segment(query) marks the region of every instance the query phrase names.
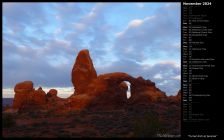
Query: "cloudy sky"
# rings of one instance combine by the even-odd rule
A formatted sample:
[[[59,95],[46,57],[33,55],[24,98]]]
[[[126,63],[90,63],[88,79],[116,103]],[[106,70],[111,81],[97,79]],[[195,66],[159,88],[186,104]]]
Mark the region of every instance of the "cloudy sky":
[[[125,72],[135,77],[141,76],[146,79],[149,79],[155,82],[157,87],[164,91],[169,95],[176,94],[180,87],[180,3],[158,3],[3,3],[3,88],[13,88],[16,83],[27,80],[33,81],[35,86],[52,87],[71,87],[71,70],[78,52],[83,49],[89,49],[94,65],[98,74],[121,71],[119,72]]]

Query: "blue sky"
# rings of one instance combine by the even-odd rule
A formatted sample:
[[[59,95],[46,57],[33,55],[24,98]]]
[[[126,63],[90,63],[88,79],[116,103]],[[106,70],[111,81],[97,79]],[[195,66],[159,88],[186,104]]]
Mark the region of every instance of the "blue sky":
[[[141,76],[155,82],[157,87],[164,91],[169,95],[176,94],[180,87],[180,3],[99,3],[86,3],[3,3],[3,88],[13,88],[16,83],[27,80],[32,80],[36,86],[51,87],[71,87],[71,70],[78,52],[83,49],[89,49],[94,65],[98,74],[121,71],[129,74],[135,77]]]

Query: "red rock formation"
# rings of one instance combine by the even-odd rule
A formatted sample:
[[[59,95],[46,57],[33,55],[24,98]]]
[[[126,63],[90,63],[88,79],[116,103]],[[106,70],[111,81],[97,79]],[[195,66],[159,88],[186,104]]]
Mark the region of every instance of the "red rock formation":
[[[57,97],[57,89],[52,89],[46,94],[40,87],[36,92],[33,88],[33,84],[31,81],[27,81],[19,83],[15,86],[15,96],[13,106],[15,108],[20,108],[23,104],[27,105],[34,104],[40,106],[47,104],[47,108],[51,108],[56,107],[66,111],[71,110],[79,110],[85,108],[100,109],[112,109],[124,107],[127,105],[131,105],[136,106],[142,105],[146,106],[150,104],[158,101],[165,100],[169,99],[173,101],[180,100],[180,92],[177,96],[168,98],[165,93],[160,90],[156,87],[154,82],[145,79],[141,77],[135,78],[126,73],[121,72],[117,72],[104,74],[97,76],[96,72],[89,54],[89,50],[83,50],[79,52],[72,70],[72,82],[75,88],[76,94],[66,99],[64,99]],[[126,91],[129,89],[124,81],[128,81],[130,84],[131,98],[127,99]]]
[[[125,94],[127,92],[128,88],[127,84],[125,82],[121,82],[119,85],[119,87],[121,91],[121,92]]]
[[[69,110],[81,110],[85,108],[90,104],[94,97],[92,96],[90,96],[86,94],[79,94],[74,96],[73,96],[67,99],[66,105],[66,109]]]
[[[33,99],[36,105],[41,105],[39,106],[46,104],[46,94],[42,89],[40,86],[37,91],[36,89],[34,92],[34,94]]]
[[[24,104],[28,102],[30,102],[30,100],[32,100],[34,90],[32,81],[23,81],[25,82],[21,82],[17,84],[16,85],[14,89],[15,94],[14,96],[13,107],[14,109],[18,109]]]
[[[116,73],[112,73],[104,74],[100,75],[87,86],[86,87],[84,91],[84,93],[92,96],[97,96],[105,93],[105,92],[109,93],[113,93],[115,94],[121,91],[121,86],[120,84],[124,81],[133,80],[133,77],[125,73],[115,72]]]
[[[174,102],[177,103],[181,101],[181,90],[179,90],[177,94],[174,96],[169,96],[169,98],[170,102]]]
[[[47,97],[52,97],[57,96],[57,90],[55,89],[50,89],[48,93],[47,92]]]
[[[33,87],[33,82],[31,81],[26,81],[16,84],[15,89],[14,87],[15,94],[13,104],[13,108],[16,109],[27,108],[29,106],[29,108],[33,108],[31,107],[30,106],[41,106],[45,105],[46,101],[46,94],[42,89],[41,87],[37,90],[36,91]]]
[[[17,83],[14,89],[15,92],[29,92],[33,90],[33,85],[32,81],[26,81],[18,83]]]
[[[71,108],[82,109],[83,107],[88,108],[93,108],[95,109],[100,108],[104,108],[111,109],[124,105],[127,100],[126,93],[127,89],[127,85],[124,85],[123,81],[124,81],[128,79],[132,79],[132,77],[125,73],[120,73],[116,72],[118,73],[114,73],[104,74],[99,76],[88,85],[83,89],[83,93],[81,97],[80,94],[76,94],[70,98],[69,99],[73,107]]]
[[[89,51],[87,50],[84,50],[80,51],[77,57],[74,65],[72,71],[72,81],[73,85],[75,88],[75,92],[78,94],[83,93],[83,91],[86,87],[92,80],[96,79],[97,75],[96,71],[94,67],[91,59],[89,55]]]
[[[99,75],[96,79],[89,84],[84,91],[85,94],[93,97],[89,104],[88,108],[101,109],[99,108],[113,109],[118,108],[124,106],[128,104],[142,104],[146,105],[150,103],[151,102],[155,102],[159,99],[162,98],[166,98],[166,96],[164,92],[155,87],[155,84],[149,80],[145,80],[142,78],[135,78],[125,73],[117,72],[113,73],[111,73]],[[127,100],[127,96],[126,93],[127,89],[127,85],[123,81],[128,81],[132,84],[130,85],[131,91],[131,98]]]
[[[58,109],[59,109],[64,106],[64,104],[66,101],[66,99],[61,98],[57,96],[57,90],[55,89],[50,89],[48,93],[47,94],[46,98],[48,106],[48,108],[53,108],[51,107]]]

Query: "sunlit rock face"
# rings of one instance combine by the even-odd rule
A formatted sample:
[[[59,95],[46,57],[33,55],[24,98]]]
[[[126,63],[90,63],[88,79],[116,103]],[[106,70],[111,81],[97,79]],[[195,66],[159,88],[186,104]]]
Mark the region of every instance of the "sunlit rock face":
[[[89,51],[87,50],[81,50],[78,55],[76,59],[75,63],[72,70],[72,77],[71,77],[73,85],[75,89],[75,93],[78,94],[82,94],[84,89],[85,89],[88,84],[93,80],[97,78],[97,74],[92,62],[92,59],[90,58]]]
[[[33,81],[26,81],[16,84],[15,89],[14,87],[15,95],[13,105],[13,107],[19,109],[25,107],[30,107],[35,106],[53,110],[66,111],[87,109],[98,110],[109,110],[125,108],[128,106],[135,108],[140,108],[148,106],[152,103],[172,101],[171,103],[179,102],[180,98],[180,93],[177,94],[177,96],[167,97],[165,93],[156,87],[154,82],[145,79],[141,77],[136,78],[126,73],[121,72],[117,72],[102,74],[97,76],[96,72],[89,54],[89,50],[83,50],[79,52],[72,70],[71,78],[75,89],[75,94],[65,99],[59,98],[57,95],[57,89],[51,89],[47,94],[43,91],[41,87],[36,91],[33,87]],[[129,97],[127,100],[127,92]]]
[[[122,82],[126,79],[132,78],[131,76],[125,73],[117,72],[113,72],[115,73],[109,73],[100,75],[91,83],[89,85],[86,89],[85,95],[86,94],[94,97],[88,107],[88,108],[93,109],[102,109],[106,108],[109,109],[113,109],[120,108],[126,104],[127,100],[126,92],[128,88],[126,84],[125,84]]]
[[[46,102],[46,94],[42,89],[40,86],[38,89],[34,91],[34,102],[38,105],[44,105]]]
[[[84,94],[85,94],[92,97],[89,104],[88,104],[87,108],[98,110],[101,109],[106,109],[111,110],[109,109],[125,108],[125,106],[130,105],[134,106],[143,105],[148,105],[152,102],[156,102],[158,99],[162,98],[166,98],[166,97],[165,93],[158,89],[155,85],[156,84],[150,81],[151,80],[146,80],[141,77],[135,78],[126,73],[120,72],[115,72],[113,73],[101,74],[86,87]],[[127,98],[127,91],[131,92],[131,96],[128,100]]]
[[[46,104],[46,94],[42,89],[41,87],[36,90],[33,87],[33,82],[31,81],[23,81],[25,82],[17,83],[14,89],[15,95],[14,94],[13,108],[15,109],[28,108],[32,108],[32,106],[39,107],[41,107]]]
[[[21,107],[22,105],[28,103],[31,99],[32,101],[33,91],[34,93],[33,82],[31,81],[26,81],[18,83],[17,83],[14,89],[15,95],[14,94],[13,108],[17,109]]]

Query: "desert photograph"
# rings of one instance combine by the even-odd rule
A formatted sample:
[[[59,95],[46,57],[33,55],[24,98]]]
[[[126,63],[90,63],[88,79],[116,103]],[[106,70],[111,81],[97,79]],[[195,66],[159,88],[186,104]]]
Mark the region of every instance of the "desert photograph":
[[[111,3],[107,2],[78,2],[44,3],[38,2],[28,3],[4,2],[2,14],[2,45],[3,70],[2,101],[2,137],[7,138],[114,138],[163,137],[181,137],[181,131],[181,28],[181,12],[180,3],[172,2],[133,2],[129,3],[115,2]]]

